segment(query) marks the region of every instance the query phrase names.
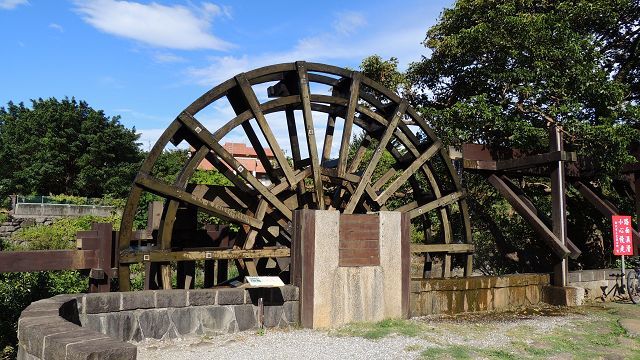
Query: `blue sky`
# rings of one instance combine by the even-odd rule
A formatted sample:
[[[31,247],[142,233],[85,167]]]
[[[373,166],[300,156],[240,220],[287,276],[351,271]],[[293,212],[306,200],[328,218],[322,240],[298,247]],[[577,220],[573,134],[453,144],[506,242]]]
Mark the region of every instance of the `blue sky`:
[[[122,115],[121,122],[128,127],[134,126],[141,134],[142,147],[146,150],[179,112],[208,89],[238,73],[264,65],[300,60],[314,61],[355,68],[364,57],[375,53],[384,57],[397,56],[402,67],[426,54],[426,50],[421,43],[429,26],[433,24],[444,7],[449,7],[453,1],[404,0],[388,1],[248,1],[224,2],[168,1],[146,2],[103,0],[73,1],[0,0],[0,39],[2,46],[0,57],[0,106],[10,101],[28,103],[31,98],[72,96],[86,101],[94,108],[104,110],[107,115]],[[223,109],[219,114],[211,114],[207,120],[208,126],[215,127],[229,119],[229,113]]]

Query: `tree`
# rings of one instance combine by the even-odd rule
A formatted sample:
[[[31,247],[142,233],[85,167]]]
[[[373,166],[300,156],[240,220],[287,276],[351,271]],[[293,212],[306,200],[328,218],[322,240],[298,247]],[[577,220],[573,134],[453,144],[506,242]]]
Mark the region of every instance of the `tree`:
[[[640,4],[639,0],[566,0],[562,1],[508,0],[497,1],[459,0],[452,7],[443,11],[437,23],[428,30],[424,43],[431,51],[430,55],[411,65],[405,73],[398,72],[395,59],[384,61],[375,56],[362,61],[363,72],[377,80],[403,79],[403,86],[412,87],[409,99],[445,143],[456,146],[470,142],[487,144],[495,148],[513,147],[532,152],[548,151],[547,127],[551,122],[564,126],[572,150],[597,164],[595,183],[608,196],[617,197],[610,184],[618,177],[621,166],[630,161],[629,147],[640,138],[639,79]],[[540,243],[533,233],[502,199],[480,177],[467,174],[463,182],[468,189],[477,249],[483,253],[487,271],[505,272],[520,271],[544,271],[547,258],[534,248]],[[586,253],[578,266],[607,266],[606,249],[587,246],[609,236],[607,222],[577,195],[570,191],[568,199],[571,213],[570,236]],[[541,211],[549,211],[546,179],[527,180],[520,181]],[[616,198],[621,210],[632,211],[631,202]],[[495,254],[509,254],[509,261]]]
[[[0,196],[4,197],[10,193],[29,194],[66,194],[99,197],[109,194],[118,197],[126,196],[142,158],[137,142],[139,137],[135,130],[126,128],[119,122],[120,116],[107,117],[102,110],[94,110],[86,102],[66,98],[60,101],[54,98],[32,100],[31,109],[22,104],[9,103],[0,109],[0,172],[3,176],[0,180]]]

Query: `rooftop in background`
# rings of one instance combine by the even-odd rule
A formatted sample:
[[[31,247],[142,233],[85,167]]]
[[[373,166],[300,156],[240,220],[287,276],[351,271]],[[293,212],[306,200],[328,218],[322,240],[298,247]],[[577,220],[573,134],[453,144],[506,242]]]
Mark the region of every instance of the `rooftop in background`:
[[[257,154],[254,148],[250,147],[243,143],[236,143],[226,142],[224,145],[224,149],[228,151],[232,155],[235,157],[245,157],[256,158]],[[264,148],[264,152],[268,158],[274,158],[273,152],[268,148]]]

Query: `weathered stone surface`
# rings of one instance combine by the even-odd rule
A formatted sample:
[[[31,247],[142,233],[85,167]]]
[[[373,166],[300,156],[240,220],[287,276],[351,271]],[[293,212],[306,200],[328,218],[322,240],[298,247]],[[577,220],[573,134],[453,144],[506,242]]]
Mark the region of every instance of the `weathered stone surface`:
[[[198,309],[191,307],[187,307],[185,308],[178,308],[169,310],[169,315],[172,322],[176,330],[179,335],[185,335],[192,334],[196,333],[200,323],[199,314],[200,316]]]
[[[122,292],[122,303],[121,310],[146,309],[154,308],[155,306],[154,291],[132,291],[128,292]]]
[[[85,294],[83,301],[83,313],[92,314],[100,313],[115,312],[120,311],[121,307],[121,299],[122,293],[93,293],[91,294]]]
[[[152,309],[141,312],[138,319],[140,328],[144,337],[147,338],[162,339],[169,329],[170,321],[167,309]]]
[[[19,343],[30,353],[35,355],[42,354],[45,336],[48,336],[56,334],[77,331],[81,329],[81,328],[66,321],[58,316],[58,320],[45,321],[38,323],[30,320],[36,320],[39,318],[33,318],[21,319],[20,325],[20,330],[18,336]]]
[[[283,312],[285,320],[290,324],[299,324],[300,320],[299,306],[299,302],[297,301],[292,301],[290,302],[286,302],[283,306]]]
[[[542,290],[543,290],[543,301],[547,303],[552,305],[567,306],[575,306],[582,305],[584,298],[585,292],[584,288],[570,287],[548,286],[544,286]]]
[[[290,285],[286,285],[283,287],[277,288],[281,293],[282,298],[285,302],[290,301],[295,301],[299,300],[299,291],[298,287]]]
[[[41,360],[40,358],[28,353],[24,347],[22,346],[18,346],[17,358],[15,359],[20,360]]]
[[[238,331],[243,331],[251,329],[256,328],[257,324],[254,307],[253,305],[241,305],[239,306],[234,306],[235,316],[238,328]]]
[[[201,326],[202,326],[201,331],[204,333],[224,333],[236,331],[236,321],[233,306],[213,306],[209,307],[204,307],[197,309],[199,313]]]
[[[135,315],[130,311],[122,311],[124,312],[119,312],[104,314],[103,327],[101,332],[108,335],[112,338],[123,341],[129,341],[131,340],[136,329],[137,323]]]
[[[45,338],[44,343],[43,359],[65,359],[67,345],[83,341],[102,339],[108,339],[108,336],[92,331],[80,328],[73,331],[50,335]]]
[[[74,344],[70,344],[67,348],[68,353],[67,360],[85,360],[102,359],[115,360],[136,359],[137,355],[137,349],[134,345],[109,339],[100,339],[98,340],[92,340]]]
[[[202,289],[200,290],[189,290],[189,306],[201,306],[216,305],[216,295],[218,291],[213,289]]]
[[[158,308],[181,307],[187,306],[187,292],[183,290],[159,290],[155,292],[155,307]]]
[[[219,289],[217,295],[218,300],[217,305],[237,305],[244,304],[245,293],[245,289]]]
[[[101,333],[106,333],[103,325],[105,321],[104,318],[106,314],[85,314],[80,316],[81,322],[82,327]]]
[[[282,306],[264,306],[264,327],[275,327],[279,326],[279,324],[283,316],[283,310]]]

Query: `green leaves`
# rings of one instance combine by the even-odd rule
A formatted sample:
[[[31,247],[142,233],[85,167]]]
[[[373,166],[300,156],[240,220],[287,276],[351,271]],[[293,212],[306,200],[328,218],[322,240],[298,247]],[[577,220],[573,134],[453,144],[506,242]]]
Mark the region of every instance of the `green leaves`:
[[[6,108],[0,108],[0,167],[3,177],[0,181],[0,198],[12,193],[25,194],[65,194],[98,197],[109,194],[119,197],[125,196],[142,158],[141,152],[138,148],[138,136],[134,129],[128,129],[119,123],[119,117],[108,117],[101,111],[93,109],[85,101],[77,101],[73,98],[60,100],[54,98],[44,99],[32,100],[31,108],[18,104],[8,103]]]

